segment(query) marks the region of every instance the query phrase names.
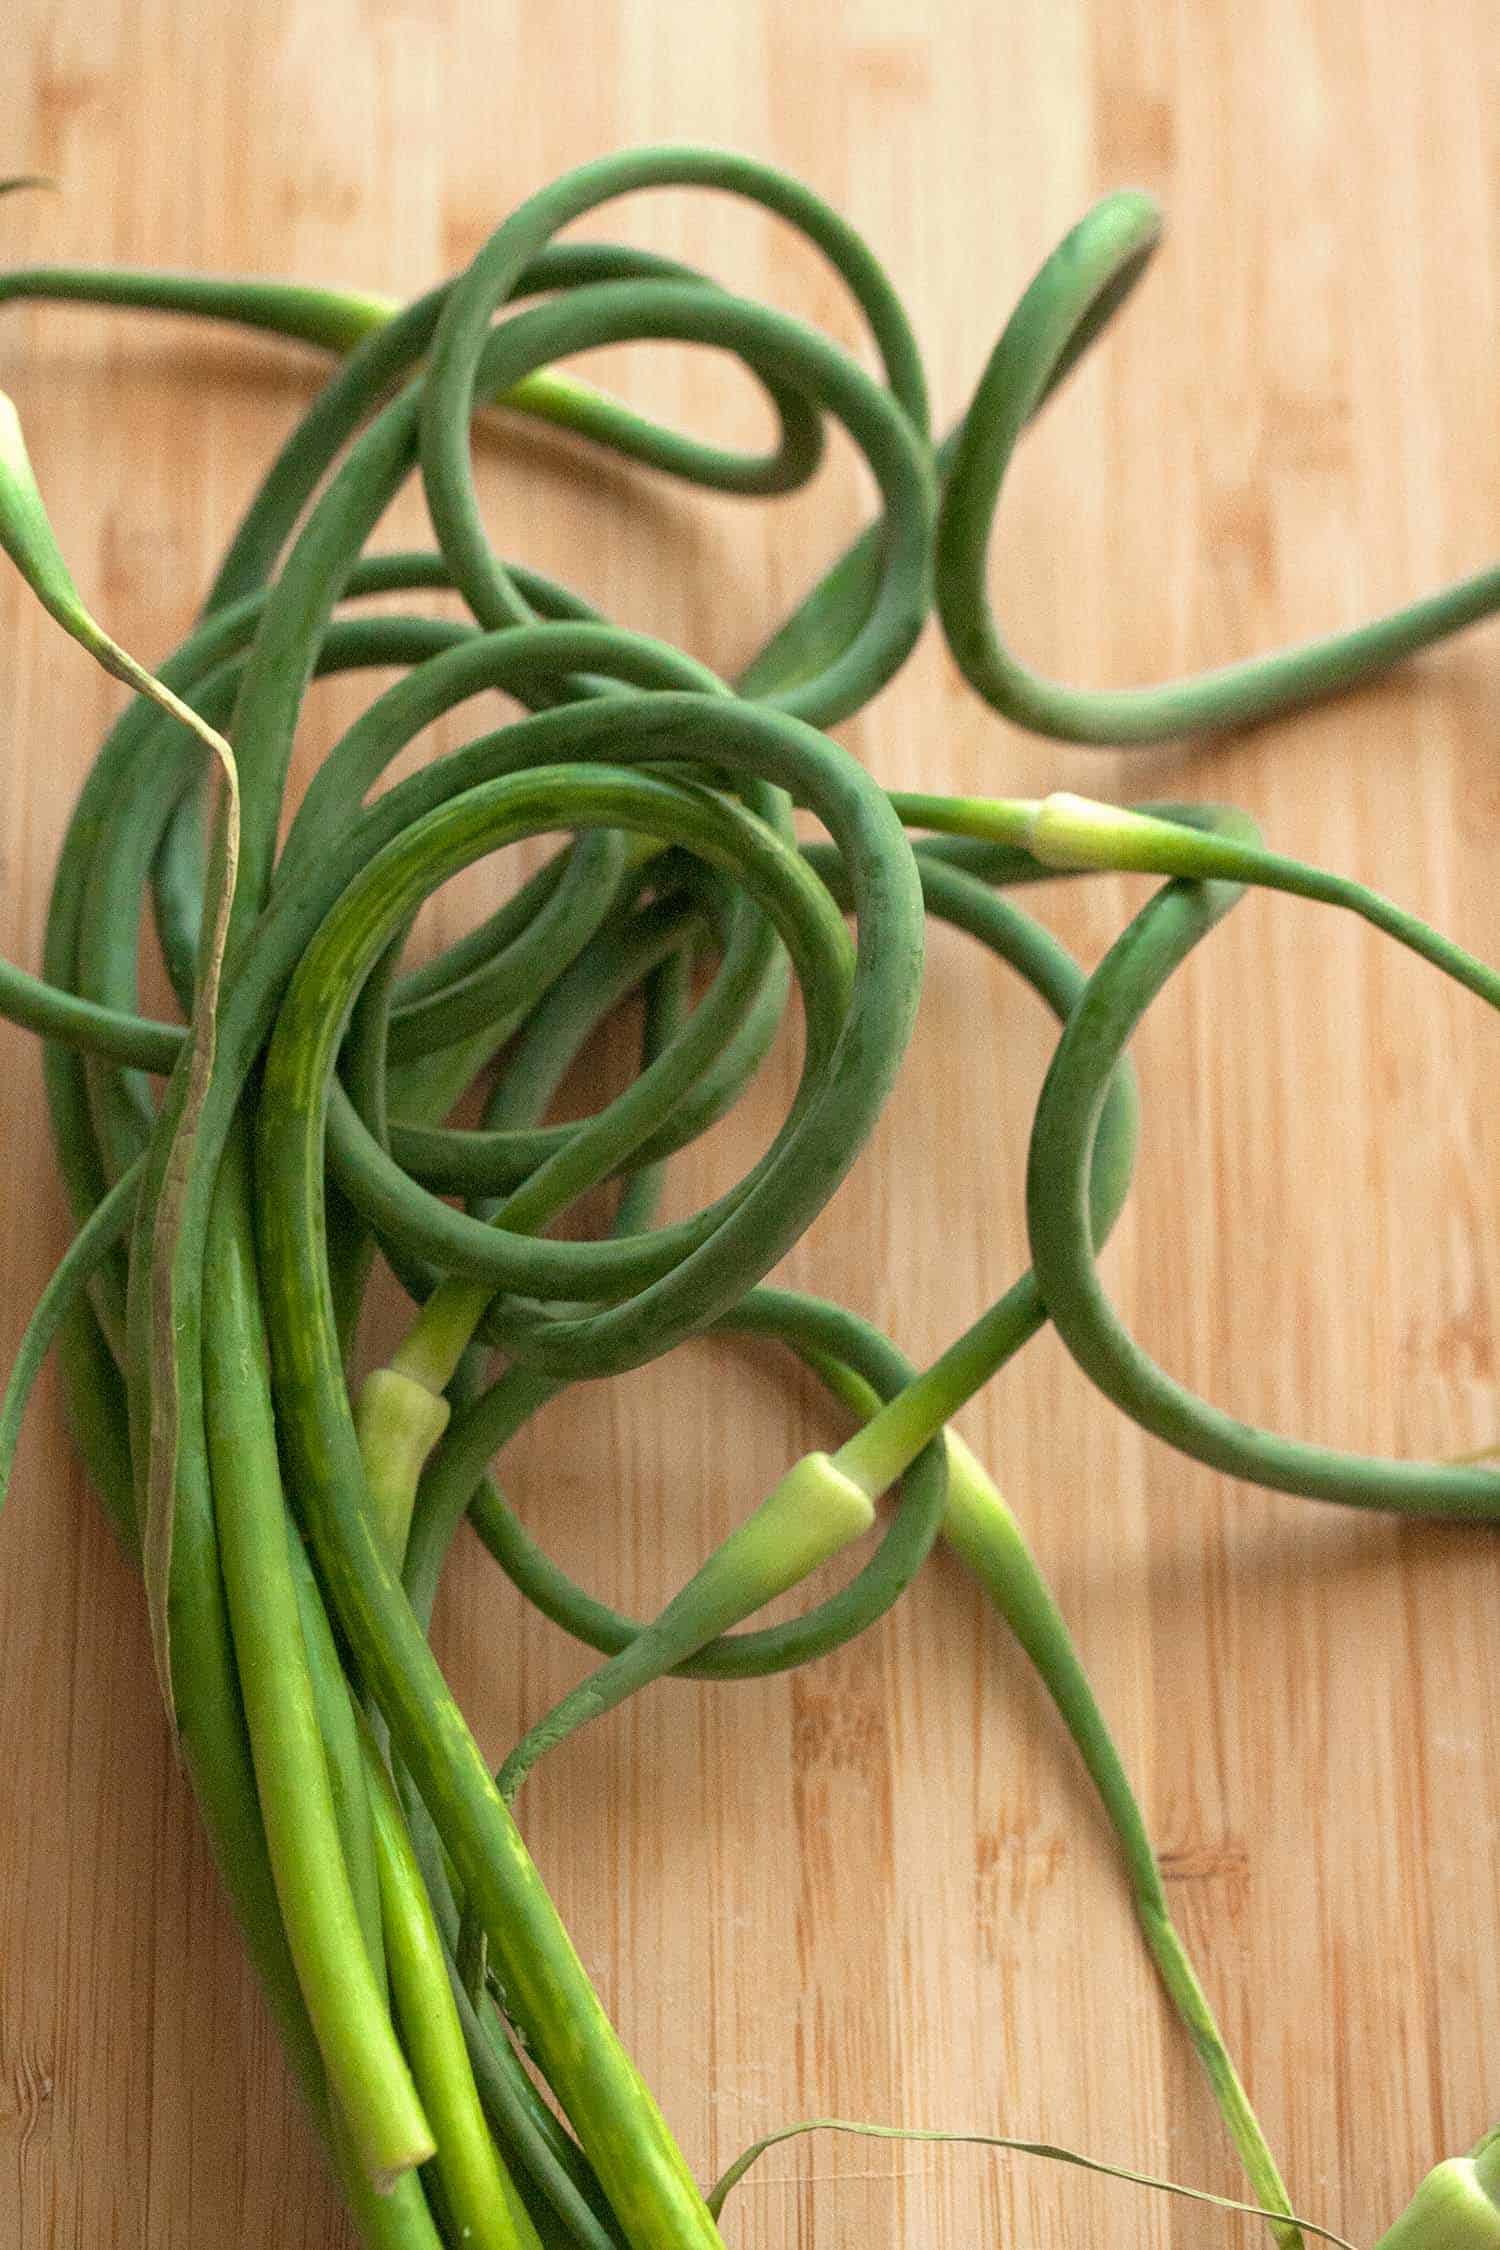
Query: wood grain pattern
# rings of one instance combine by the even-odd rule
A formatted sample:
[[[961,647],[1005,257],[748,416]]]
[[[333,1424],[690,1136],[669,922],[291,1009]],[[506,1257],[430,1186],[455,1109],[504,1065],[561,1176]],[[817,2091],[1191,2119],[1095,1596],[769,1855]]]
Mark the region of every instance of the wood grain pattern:
[[[1499,529],[1500,46],[1487,0],[1359,8],[1350,0],[945,0],[923,12],[882,0],[510,5],[504,0],[18,0],[6,17],[0,167],[51,170],[65,193],[6,204],[0,257],[119,259],[309,275],[411,293],[468,255],[515,200],[573,160],[641,138],[710,138],[761,150],[810,178],[868,232],[908,298],[946,420],[1033,264],[1101,187],[1136,180],[1165,198],[1171,242],[1138,307],[1026,447],[1006,509],[999,583],[1017,644],[1077,680],[1148,678],[1355,618],[1489,558]],[[528,1830],[587,1958],[696,2164],[710,2172],[762,2129],[809,2111],[1037,2133],[1233,2193],[1236,2171],[1143,1959],[1099,1819],[1025,1668],[961,1577],[938,1564],[885,1626],[820,1670],[751,1687],[664,1687],[573,1743],[535,1783]],[[1431,2161],[1466,2144],[1500,2111],[1498,1559],[1487,1536],[1389,1526],[1233,1488],[1141,1439],[1043,1338],[964,1419],[1037,1541],[1144,1795],[1184,1919],[1302,2208],[1369,2241]],[[1170,1368],[1239,1412],[1314,1436],[1406,1452],[1474,1447],[1496,1433],[1500,1040],[1474,1007],[1363,933],[1304,907],[1251,901],[1172,990],[1139,1043],[1148,1122],[1139,1186],[1108,1267],[1120,1304]],[[159,1719],[140,1600],[69,1455],[49,1381],[29,1429],[0,1568],[0,2240],[22,2249],[335,2244],[343,2224],[285,2078]],[[1207,750],[1106,758],[1026,741],[972,703],[934,640],[848,739],[892,785],[1220,795],[1250,808],[1285,848],[1355,870],[1494,956],[1500,651],[1490,628],[1324,713]],[[5,311],[0,355],[78,580],[112,630],[147,655],[179,637],[245,495],[316,377],[308,357],[142,320]],[[940,935],[911,1062],[866,1160],[787,1268],[930,1353],[1020,1265],[1021,1152],[1048,1035],[1009,982]],[[560,1404],[507,1465],[527,1514],[589,1581],[647,1609],[830,1420],[772,1358],[703,1348]],[[729,668],[858,521],[863,489],[841,450],[810,493],[773,508],[702,500],[519,438],[484,473],[507,545]],[[758,2250],[975,2250],[979,2244],[1252,2240],[1243,2224],[980,2152],[815,2141],[775,2153],[739,2194],[730,2238]],[[48,872],[74,788],[117,695],[0,579],[0,945],[36,964]],[[486,1744],[498,1754],[582,1666],[466,1543],[440,1609],[439,1645]],[[0,1034],[0,1343],[9,1348],[64,1239],[31,1042]],[[671,196],[622,206],[619,228],[849,332],[836,291],[777,231],[713,200]],[[624,352],[608,380],[705,428],[754,429],[749,390],[708,354]],[[759,1145],[786,1068],[680,1168],[684,1207]],[[1069,942],[1097,954],[1135,891],[1111,882],[1048,900]],[[317,696],[319,741],[362,690]]]

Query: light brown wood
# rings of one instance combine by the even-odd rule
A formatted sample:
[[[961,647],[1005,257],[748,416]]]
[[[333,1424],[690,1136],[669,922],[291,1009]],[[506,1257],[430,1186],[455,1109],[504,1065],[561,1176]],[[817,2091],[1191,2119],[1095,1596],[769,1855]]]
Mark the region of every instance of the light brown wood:
[[[1006,508],[996,582],[1017,644],[1076,680],[1147,679],[1353,620],[1488,559],[1500,534],[1496,33],[1486,0],[1403,9],[1291,0],[1162,9],[1144,0],[948,0],[925,12],[869,0],[502,7],[469,0],[18,1],[0,75],[0,170],[46,168],[64,192],[0,207],[0,256],[250,268],[412,293],[452,268],[529,189],[596,150],[669,136],[739,143],[805,174],[868,233],[907,296],[946,423],[1033,265],[1101,187],[1140,181],[1167,203],[1171,242],[1137,307],[1027,445]],[[823,1668],[752,1687],[659,1689],[569,1747],[534,1783],[526,1827],[608,2001],[705,2175],[770,2126],[811,2112],[1036,2134],[1232,2193],[1237,2171],[1140,1950],[1102,1823],[1027,1669],[954,1567],[937,1562],[885,1626]],[[1465,2147],[1499,2112],[1500,1565],[1488,1535],[1390,1525],[1233,1487],[1144,1441],[1044,1337],[963,1419],[1034,1536],[1143,1792],[1179,1907],[1301,2209],[1368,2242],[1436,2157]],[[1243,1415],[1323,1438],[1409,1453],[1475,1447],[1500,1431],[1494,1348],[1500,1042],[1472,1003],[1329,913],[1253,899],[1173,989],[1139,1042],[1148,1129],[1136,1194],[1107,1268],[1121,1307],[1169,1367]],[[53,1382],[43,1383],[0,1537],[0,2239],[20,2249],[334,2244],[344,2228],[248,1974],[159,1715],[140,1600],[69,1455]],[[1209,750],[1105,758],[1021,739],[963,693],[935,638],[847,740],[893,785],[1219,796],[1249,808],[1284,848],[1357,872],[1494,956],[1499,644],[1483,629],[1336,708]],[[79,583],[114,631],[147,656],[181,636],[241,503],[317,376],[310,356],[133,318],[4,310],[0,358]],[[939,935],[912,1058],[868,1156],[786,1270],[872,1314],[920,1359],[1019,1270],[1022,1151],[1049,1035],[1009,982]],[[703,1347],[557,1406],[506,1466],[525,1513],[589,1582],[646,1611],[800,1450],[837,1426],[772,1358]],[[810,493],[776,507],[706,501],[520,436],[490,455],[484,478],[506,546],[730,669],[859,521],[863,487],[841,450]],[[1252,2240],[1242,2223],[1019,2159],[822,2139],[775,2152],[731,2205],[730,2240],[762,2250],[975,2250],[979,2244]],[[4,951],[35,966],[50,866],[75,786],[118,694],[0,577]],[[438,1617],[440,1652],[494,1753],[583,1666],[465,1542]],[[0,1341],[9,1349],[65,1238],[31,1041],[0,1033]],[[780,233],[713,199],[667,196],[625,205],[608,223],[851,334],[837,291]],[[749,390],[707,355],[628,352],[609,381],[705,428],[756,428]],[[787,1091],[787,1067],[680,1169],[682,1208],[747,1159]],[[1096,955],[1136,891],[1111,881],[1047,898],[1055,927]],[[363,690],[318,698],[319,741]]]

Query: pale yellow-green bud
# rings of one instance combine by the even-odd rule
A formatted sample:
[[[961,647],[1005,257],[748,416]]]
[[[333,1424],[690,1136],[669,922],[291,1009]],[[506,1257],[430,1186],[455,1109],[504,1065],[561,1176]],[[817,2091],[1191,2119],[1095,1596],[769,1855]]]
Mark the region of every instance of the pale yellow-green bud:
[[[1435,2167],[1420,2184],[1405,2210],[1380,2240],[1375,2250],[1500,2250],[1500,2208],[1486,2183],[1486,2172],[1471,2156],[1449,2158]]]
[[[737,1583],[758,1588],[761,1603],[797,1585],[808,1574],[870,1528],[876,1511],[868,1494],[824,1452],[812,1452],[797,1462],[781,1479],[751,1516],[732,1533],[714,1557],[714,1564]]]
[[[1098,802],[1069,792],[1054,792],[1039,803],[1030,824],[1026,848],[1042,863],[1062,870],[1115,869],[1160,871],[1164,849],[1179,853],[1183,843],[1182,829],[1154,817]]]
[[[446,1428],[451,1413],[448,1401],[409,1376],[387,1366],[371,1372],[362,1388],[354,1418],[378,1535],[388,1559],[398,1567],[404,1554],[416,1490],[427,1458]]]

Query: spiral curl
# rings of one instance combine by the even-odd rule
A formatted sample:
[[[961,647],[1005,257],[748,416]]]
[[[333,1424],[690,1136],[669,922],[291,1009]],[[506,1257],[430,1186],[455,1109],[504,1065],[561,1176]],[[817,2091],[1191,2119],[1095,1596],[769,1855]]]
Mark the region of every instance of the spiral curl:
[[[451,2239],[612,2249],[719,2243],[715,2220],[586,1978],[507,1804],[537,1751],[666,1671],[721,1681],[789,1670],[850,1641],[899,1599],[941,1537],[983,1581],[1056,1699],[1116,1834],[1147,1940],[1262,2203],[1296,2243],[1286,2192],[1171,1920],[1139,1811],[1062,1621],[1003,1501],[944,1425],[1049,1319],[1091,1379],[1156,1436],[1242,1480],[1355,1504],[1489,1519],[1500,1511],[1493,1470],[1370,1462],[1247,1430],[1177,1387],[1134,1346],[1105,1301],[1096,1260],[1129,1190],[1137,1107],[1124,1050],[1145,1008],[1249,882],[1353,907],[1495,1004],[1498,980],[1384,900],[1263,851],[1240,819],[1200,807],[1151,808],[1079,837],[1064,806],[890,796],[825,730],[863,708],[902,666],[933,605],[963,676],[1006,719],[1067,740],[1129,744],[1246,723],[1338,689],[1500,605],[1498,570],[1351,633],[1164,688],[1091,694],[1039,679],[1005,650],[987,595],[986,551],[1006,466],[1023,431],[1136,287],[1160,233],[1148,198],[1107,197],[1051,255],[1011,316],[958,429],[934,446],[921,358],[899,299],[867,245],[812,192],[748,157],[654,148],[587,164],[518,206],[461,276],[410,304],[280,283],[41,267],[0,276],[0,295],[128,305],[252,326],[345,355],[269,469],[228,549],[199,622],[157,677],[233,745],[242,807],[239,863],[208,1083],[184,1184],[170,1315],[178,1425],[170,1529],[170,1702],[210,1836],[295,2066],[368,2245],[421,2250]],[[141,1014],[137,935],[148,914],[177,1000],[193,1016],[214,876],[200,750],[161,707],[138,701],[111,728],[83,785],[55,871],[40,978],[0,963],[0,1011],[42,1035],[52,1140],[79,1232],[29,1332],[0,1426],[6,1471],[28,1382],[56,1337],[76,1436],[120,1538],[139,1554],[156,1391],[148,1267],[174,1151],[165,1123],[190,1062],[184,1029]],[[1027,980],[1063,1025],[1031,1134],[1027,1208],[1034,1266],[925,1372],[852,1313],[765,1284],[858,1158],[900,1065],[917,1004],[928,915],[956,926]],[[704,1333],[766,1335],[790,1347],[857,1416],[853,1437],[800,1469],[655,1622],[630,1619],[565,1576],[491,1480],[492,1458],[569,1383],[619,1374]],[[492,547],[473,478],[474,434],[491,408],[529,416],[689,485],[766,498],[806,483],[834,419],[869,464],[882,512],[731,686]],[[520,1594],[605,1662],[521,1750],[504,1789],[488,1772],[426,1639],[445,1554],[466,1515]],[[674,260],[556,235],[623,193],[666,187],[727,191],[790,224],[828,260],[863,319],[879,375],[812,329]],[[581,350],[648,339],[728,352],[764,390],[777,430],[766,451],[740,455],[653,421],[558,370]],[[763,1156],[700,1212],[657,1219],[664,1167],[746,1093],[798,991],[804,1042],[796,1094]],[[900,1488],[874,1554],[832,1595],[775,1627],[743,1624],[800,1571],[753,1528]],[[1088,977],[1002,889],[1089,867],[1149,867],[1168,880]],[[459,869],[543,835],[559,846],[482,924],[421,963],[403,957],[420,906]],[[312,679],[393,666],[399,673],[325,756],[279,845],[292,743]],[[631,999],[645,1003],[638,1074],[591,1117],[548,1122],[559,1079],[597,1030]],[[417,1307],[391,1366],[356,1385],[350,1349],[377,1251]],[[388,766],[437,718],[492,692],[522,713],[380,790]],[[437,550],[384,554],[368,544],[393,497],[419,477]],[[560,1239],[551,1226],[601,1183],[614,1183],[615,1220],[600,1239]],[[463,598],[463,623],[365,608],[384,596],[442,590]],[[541,2068],[567,2122],[542,2103],[515,2043]],[[794,807],[815,816],[828,840],[799,844]],[[477,1086],[481,1123],[448,1122]]]

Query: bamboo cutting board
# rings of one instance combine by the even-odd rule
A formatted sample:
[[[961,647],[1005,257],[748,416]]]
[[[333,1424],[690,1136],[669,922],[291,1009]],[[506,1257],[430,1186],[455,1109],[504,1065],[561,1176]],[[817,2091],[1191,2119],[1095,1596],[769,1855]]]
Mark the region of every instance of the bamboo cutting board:
[[[866,231],[908,300],[946,426],[1029,272],[1098,190],[1135,181],[1166,202],[1171,237],[1139,303],[1025,446],[1006,504],[995,580],[1017,646],[1077,681],[1149,680],[1353,620],[1490,559],[1499,531],[1500,44],[1486,0],[1239,0],[760,4],[483,6],[479,0],[13,0],[0,83],[0,172],[44,168],[64,189],[0,208],[0,263],[77,258],[293,274],[410,295],[465,260],[518,198],[585,155],[644,139],[728,141],[802,172]],[[604,1994],[703,2175],[780,2121],[821,2113],[1034,2134],[1234,2194],[1237,2172],[1141,1953],[1103,1826],[1042,1696],[969,1585],[939,1561],[883,1626],[822,1668],[751,1686],[664,1686],[567,1747],[528,1795],[527,1832]],[[1437,2156],[1464,2148],[1500,2111],[1500,1659],[1491,1537],[1389,1524],[1233,1487],[1142,1439],[1044,1336],[963,1419],[1039,1547],[1139,1785],[1183,1921],[1302,2211],[1370,2242]],[[1127,1318],[1171,1370],[1243,1416],[1330,1441],[1411,1454],[1475,1448],[1500,1433],[1494,1347],[1500,1040],[1472,1002],[1329,913],[1252,898],[1173,987],[1140,1038],[1145,1152],[1106,1275]],[[159,1714],[140,1599],[68,1452],[53,1384],[43,1383],[0,1537],[0,2240],[19,2249],[338,2244],[343,2224],[251,1983]],[[1102,757],[1023,739],[963,693],[935,637],[847,740],[891,786],[1228,798],[1253,812],[1279,847],[1359,874],[1494,958],[1500,638],[1482,629],[1335,708],[1210,749]],[[0,357],[77,580],[101,618],[148,658],[180,638],[254,479],[318,380],[313,356],[142,319],[4,310]],[[1017,988],[938,934],[914,1051],[872,1148],[785,1273],[864,1310],[922,1359],[1020,1270],[1023,1146],[1049,1033]],[[779,1361],[714,1345],[561,1402],[505,1463],[508,1487],[562,1560],[629,1608],[649,1610],[797,1454],[838,1427]],[[501,545],[731,671],[861,520],[868,496],[839,448],[810,492],[773,506],[704,500],[521,431],[487,451],[483,482]],[[817,2140],[775,2151],[731,2204],[730,2240],[760,2250],[978,2250],[978,2245],[1252,2241],[1252,2224],[981,2151]],[[0,576],[1,945],[36,966],[49,869],[74,790],[118,696]],[[499,1755],[584,1664],[464,1541],[439,1611],[438,1645],[486,1746]],[[0,1337],[8,1352],[65,1239],[32,1041],[0,1030]],[[853,340],[848,308],[784,234],[715,199],[674,195],[621,205],[606,230],[688,258]],[[748,383],[709,354],[628,350],[602,370],[631,399],[729,437],[759,428]],[[678,1209],[738,1174],[790,1088],[790,1047],[739,1115],[679,1165]],[[1140,890],[1115,880],[1038,895],[1064,938],[1095,958]],[[311,758],[363,691],[328,688],[312,704]],[[436,934],[510,878],[494,865]]]

